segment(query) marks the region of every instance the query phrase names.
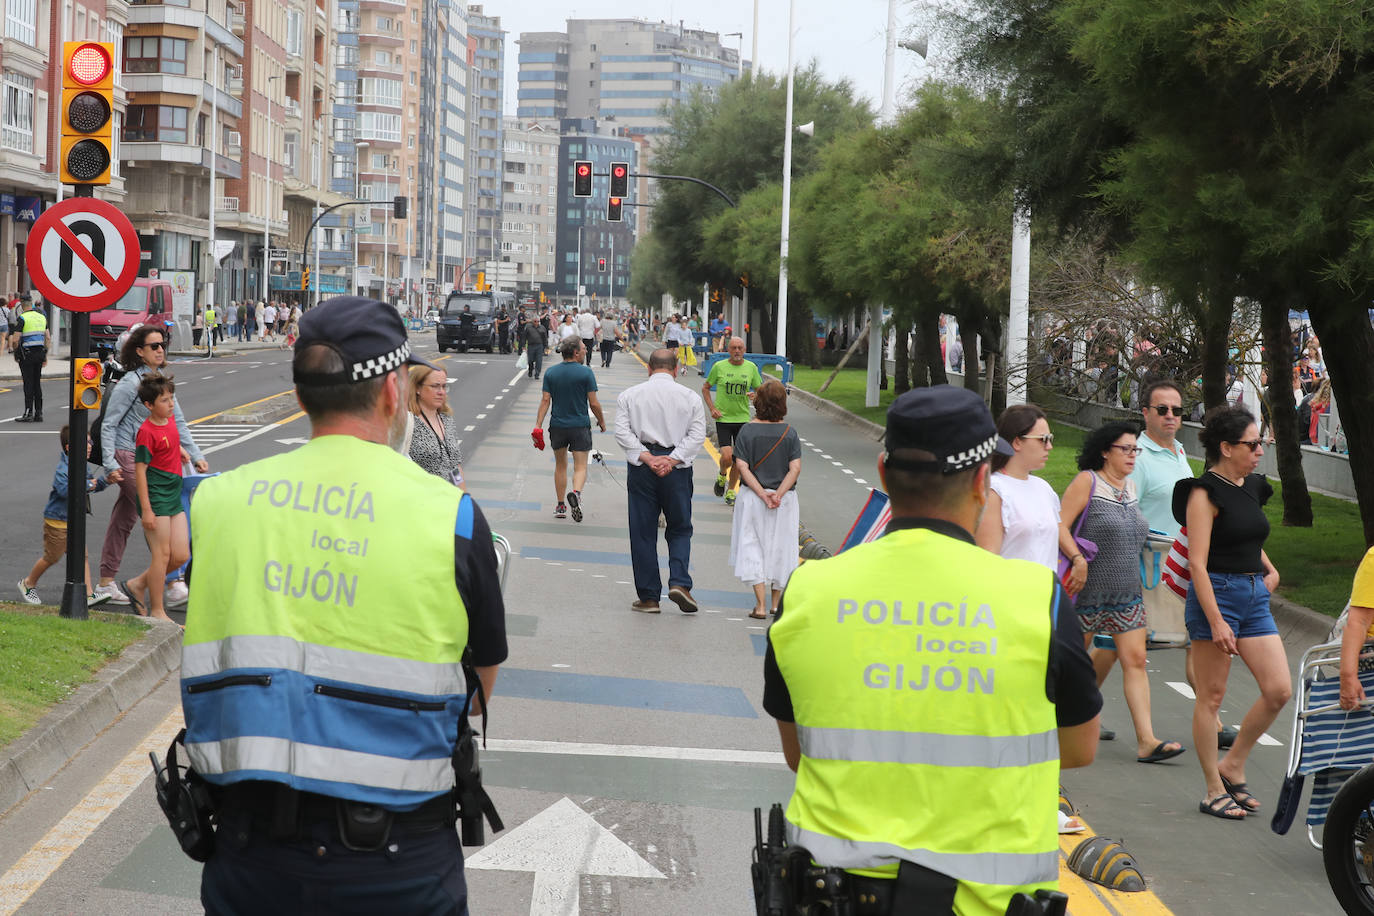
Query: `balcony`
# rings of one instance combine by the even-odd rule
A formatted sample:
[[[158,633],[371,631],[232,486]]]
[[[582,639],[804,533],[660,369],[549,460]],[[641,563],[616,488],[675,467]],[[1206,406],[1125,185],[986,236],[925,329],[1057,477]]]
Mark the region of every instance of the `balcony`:
[[[239,197],[223,197],[218,199],[216,209],[218,213],[239,213]]]
[[[360,42],[372,45],[381,45],[399,47],[404,46],[404,38],[402,30],[398,29],[390,30],[382,30],[374,24],[363,26],[359,32]]]
[[[406,7],[405,0],[358,0],[358,6],[360,10],[380,10],[395,11],[402,10]]]
[[[230,30],[236,35],[243,37],[246,29],[244,13],[238,11],[230,11],[228,14],[228,22]]]
[[[152,141],[122,141],[119,146],[119,158],[138,167],[152,167],[182,173],[203,173],[208,180],[212,152],[207,148],[189,144]],[[222,154],[215,157],[216,177],[228,179],[241,179],[243,170],[241,162],[229,155]]]
[[[205,98],[212,92],[216,94],[218,107],[233,119],[241,118],[243,113],[242,102],[229,93],[197,78],[188,76],[156,73],[126,73],[120,74],[124,88],[131,102],[135,102],[135,95],[142,93],[163,93]],[[143,7],[131,7],[131,9],[140,9]]]
[[[133,25],[167,25],[182,26],[205,31],[207,37],[225,48],[231,56],[241,58],[244,52],[242,14],[230,13],[227,17],[229,28],[206,14],[204,10],[160,4],[135,4],[128,7],[128,24]],[[235,15],[239,24],[234,26]]]
[[[283,107],[285,111],[285,116],[289,119],[293,119],[298,122],[300,121],[302,116],[300,103],[296,100],[288,97]]]
[[[229,80],[228,88],[229,94],[237,98],[242,99],[245,89],[245,82],[242,77],[236,77]]]
[[[373,72],[391,74],[401,74],[405,71],[399,62],[390,64],[382,64],[375,62],[375,59],[367,59],[356,64],[356,69],[360,76],[364,75],[368,72]]]

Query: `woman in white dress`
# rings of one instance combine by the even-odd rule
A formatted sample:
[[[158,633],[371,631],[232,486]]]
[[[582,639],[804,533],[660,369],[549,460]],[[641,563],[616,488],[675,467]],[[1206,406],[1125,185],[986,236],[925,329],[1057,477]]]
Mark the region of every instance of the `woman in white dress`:
[[[799,505],[794,487],[801,471],[801,445],[797,432],[786,423],[787,393],[780,381],[768,379],[754,393],[755,420],[744,425],[735,439],[733,457],[742,482],[734,508],[729,560],[738,578],[754,589],[756,604],[749,617],[766,620],[770,609],[775,616],[784,585],[798,564],[797,535],[799,523]],[[767,592],[771,585],[771,604]]]
[[[1015,450],[1012,456],[993,454],[989,499],[975,535],[977,545],[1004,557],[1022,559],[1037,563],[1057,572],[1060,531],[1060,500],[1048,482],[1032,474],[1045,466],[1053,446],[1053,436],[1043,410],[1033,405],[1016,405],[1006,409],[998,419],[998,433]],[[1087,825],[1061,809],[1058,814],[1059,833],[1082,833]]]

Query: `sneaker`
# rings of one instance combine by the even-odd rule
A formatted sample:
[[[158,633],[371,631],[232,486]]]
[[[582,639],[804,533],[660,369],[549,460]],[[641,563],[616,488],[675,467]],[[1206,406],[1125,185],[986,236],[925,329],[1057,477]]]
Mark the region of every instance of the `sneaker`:
[[[110,596],[98,594],[93,592],[87,596],[87,603],[88,607],[94,607],[106,603],[110,601]]]
[[[184,606],[188,600],[189,594],[188,586],[182,580],[175,580],[167,585],[164,596],[164,603],[166,608],[174,608]]]
[[[575,490],[567,492],[567,503],[571,510],[572,519],[579,524],[583,519],[583,513],[580,502],[580,492]]]
[[[725,493],[724,499],[725,505],[733,507],[736,501],[737,491],[732,490]]]
[[[726,475],[721,474],[716,477],[713,489],[713,493],[717,498],[722,497],[725,493],[728,480]]]
[[[661,612],[659,601],[647,600],[637,600],[630,605],[632,610],[637,612],[653,614],[657,614]]]
[[[567,506],[561,502],[557,504],[554,514],[554,518],[563,519],[567,518]]]
[[[92,594],[102,598],[102,603],[107,602],[111,604],[128,606],[129,602],[128,596],[122,591],[116,583],[112,582],[108,585],[96,585]]]
[[[41,599],[36,588],[28,586],[25,579],[22,579],[17,582],[17,586],[22,599],[25,602],[32,605],[38,605],[42,603]]]

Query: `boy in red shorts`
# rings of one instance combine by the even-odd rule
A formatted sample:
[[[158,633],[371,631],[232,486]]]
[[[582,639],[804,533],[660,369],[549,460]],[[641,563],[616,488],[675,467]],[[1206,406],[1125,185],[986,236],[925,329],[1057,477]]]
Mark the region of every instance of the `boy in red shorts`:
[[[174,384],[171,376],[149,374],[139,384],[138,397],[151,413],[135,436],[135,463],[136,483],[143,524],[151,555],[150,565],[143,574],[119,584],[139,615],[171,621],[162,605],[166,571],[181,566],[189,557],[188,523],[181,501],[183,463],[189,463],[191,456],[181,447],[177,426],[171,420],[174,414]],[[146,591],[148,600],[145,607],[142,597]]]

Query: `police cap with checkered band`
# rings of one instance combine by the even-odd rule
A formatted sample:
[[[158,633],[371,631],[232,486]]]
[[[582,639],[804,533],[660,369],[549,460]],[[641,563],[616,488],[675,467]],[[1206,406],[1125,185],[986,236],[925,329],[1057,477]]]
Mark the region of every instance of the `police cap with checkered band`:
[[[978,465],[996,453],[1010,456],[1014,450],[998,434],[990,412],[980,396],[971,390],[949,385],[940,385],[910,390],[896,398],[888,411],[885,438],[885,463],[889,468],[925,472],[955,473]],[[929,459],[910,455],[908,450],[915,450],[933,456]]]
[[[395,308],[377,300],[354,296],[340,296],[328,299],[304,313],[300,319],[293,368],[293,380],[298,385],[330,385],[363,382],[410,364],[439,368],[412,353],[404,322]],[[298,365],[300,355],[313,345],[326,346],[339,354],[346,366],[341,372],[333,373],[303,371]]]

